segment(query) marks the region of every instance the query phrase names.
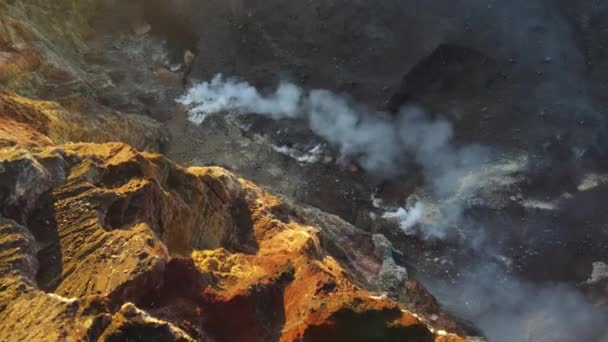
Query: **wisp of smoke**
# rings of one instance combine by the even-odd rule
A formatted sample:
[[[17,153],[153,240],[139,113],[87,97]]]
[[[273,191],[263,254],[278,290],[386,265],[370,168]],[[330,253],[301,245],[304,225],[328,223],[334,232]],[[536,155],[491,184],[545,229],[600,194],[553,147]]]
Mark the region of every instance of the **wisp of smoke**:
[[[458,312],[460,316],[475,322],[492,342],[545,342],[597,341],[601,336],[602,323],[608,319],[608,312],[600,307],[596,307],[578,291],[569,285],[553,284],[541,285],[529,283],[512,275],[507,274],[494,264],[487,262],[462,272],[462,276],[452,284],[431,282],[426,285],[433,288],[436,296],[447,308]]]
[[[274,119],[295,118],[307,120],[312,131],[339,150],[342,158],[356,160],[366,171],[379,176],[390,177],[407,173],[407,161],[413,158],[425,171],[429,190],[440,202],[458,192],[459,200],[444,201],[446,205],[440,222],[424,235],[441,238],[452,221],[457,221],[462,213],[463,202],[471,194],[462,193],[461,181],[464,177],[482,166],[487,160],[487,151],[477,146],[454,147],[451,143],[453,131],[450,123],[440,118],[432,118],[420,108],[412,107],[403,108],[397,115],[374,111],[352,104],[344,97],[325,90],[306,91],[291,83],[281,83],[273,93],[264,95],[248,83],[217,75],[209,82],[204,82],[194,86],[177,101],[188,107],[190,121],[201,124],[208,115],[222,112],[255,113],[268,116]],[[411,227],[418,222],[413,215],[401,215],[401,227],[409,227],[405,231],[411,232]],[[412,211],[421,217],[424,210],[422,205]]]
[[[390,212],[386,212],[383,216],[383,218],[392,219],[398,219],[400,223],[400,227],[406,234],[410,233],[412,228],[419,223],[423,216],[424,212],[424,207],[422,203],[418,202],[411,209],[400,208],[395,211]]]
[[[222,75],[217,75],[209,82],[204,82],[192,87],[186,95],[178,99],[179,103],[190,107],[189,118],[192,122],[199,124],[203,122],[209,114],[225,111],[251,112],[267,115],[276,119],[286,117],[292,118],[297,116],[299,108],[299,101],[302,96],[302,90],[297,86],[286,83],[281,83],[273,95],[266,97],[261,96],[257,89],[245,82],[225,81]]]

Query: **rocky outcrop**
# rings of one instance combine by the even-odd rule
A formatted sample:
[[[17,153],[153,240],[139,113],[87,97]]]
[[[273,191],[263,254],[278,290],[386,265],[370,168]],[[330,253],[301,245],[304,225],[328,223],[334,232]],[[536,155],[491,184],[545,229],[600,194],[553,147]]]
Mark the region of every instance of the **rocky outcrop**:
[[[67,81],[66,76],[70,73],[61,67],[72,65],[71,71],[76,72],[76,68],[82,66],[78,61],[79,55],[87,50],[86,40],[92,33],[88,22],[96,7],[97,0],[87,0],[81,1],[71,0],[51,3],[39,0],[25,0],[23,1],[7,1],[0,4],[0,65],[0,82],[3,88],[15,89],[30,95],[35,93],[37,89],[44,88],[48,80]]]
[[[138,147],[155,151],[159,150],[164,138],[160,124],[145,117],[122,113],[110,112],[103,115],[83,115],[81,111],[67,108],[54,101],[38,101],[23,97],[11,92],[0,92],[0,146],[9,146],[17,144],[23,146],[49,146],[54,143],[83,141],[90,142],[119,141],[126,142]]]
[[[61,340],[146,341],[152,338],[161,341],[302,341],[376,340],[459,341],[463,339],[432,327],[430,321],[403,308],[389,298],[369,292],[381,278],[387,285],[406,280],[404,270],[390,266],[389,246],[378,236],[376,245],[362,238],[365,234],[334,216],[290,203],[221,168],[213,167],[180,168],[162,155],[138,151],[123,143],[72,143],[56,145],[54,141],[62,137],[61,123],[54,105],[30,100],[10,94],[2,94],[1,119],[19,129],[3,130],[5,145],[0,154],[0,340],[12,341],[25,340],[50,341]],[[337,239],[340,231],[355,239]],[[356,248],[369,248],[371,254],[366,255]]]
[[[170,64],[163,40],[148,36],[137,27],[131,27],[130,13],[133,1],[117,2],[97,0],[49,2],[36,0],[2,2],[0,6],[0,91],[13,92],[26,97],[54,102],[67,111],[79,118],[77,127],[90,121],[103,121],[108,132],[122,131],[122,137],[134,136],[129,130],[139,121],[146,121],[143,116],[164,120],[169,118],[175,106],[174,100],[182,89],[182,81],[185,71],[183,66]],[[144,145],[133,144],[140,148],[158,150],[162,139],[151,132],[147,137],[157,141]],[[83,134],[72,138],[79,141],[91,135]]]

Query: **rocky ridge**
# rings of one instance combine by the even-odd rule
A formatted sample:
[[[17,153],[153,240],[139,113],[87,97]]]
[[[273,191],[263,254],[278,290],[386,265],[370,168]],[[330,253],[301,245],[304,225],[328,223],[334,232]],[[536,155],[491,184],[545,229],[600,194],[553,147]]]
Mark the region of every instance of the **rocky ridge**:
[[[75,143],[55,145],[43,127],[33,127],[41,120],[27,121],[42,110],[20,98],[22,116],[11,116],[22,129],[4,138],[15,143],[0,150],[2,233],[0,316],[4,322],[0,334],[1,340],[97,340],[116,341],[152,338],[165,341],[209,340],[222,341],[268,341],[375,340],[460,341],[459,337],[430,327],[428,321],[404,309],[385,296],[376,296],[361,285],[377,284],[383,268],[384,256],[371,254],[366,260],[356,259],[350,248],[365,248],[353,245],[358,240],[331,241],[331,229],[351,229],[351,235],[364,234],[340,219],[314,209],[294,206],[221,168],[211,167],[181,168],[161,155],[139,151],[122,143]],[[343,267],[326,247],[347,241],[351,244],[337,248],[343,258],[353,260]]]

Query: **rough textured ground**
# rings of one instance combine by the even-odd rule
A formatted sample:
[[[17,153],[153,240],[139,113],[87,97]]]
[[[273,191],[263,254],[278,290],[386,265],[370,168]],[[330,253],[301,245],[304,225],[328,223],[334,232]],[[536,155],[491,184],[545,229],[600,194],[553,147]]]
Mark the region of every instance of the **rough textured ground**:
[[[425,320],[398,306],[396,302],[365,290],[361,285],[377,284],[386,271],[382,264],[390,261],[390,246],[378,245],[379,251],[362,259],[356,237],[364,234],[338,218],[315,210],[291,205],[221,168],[181,168],[160,155],[140,152],[122,143],[98,144],[82,143],[53,146],[48,137],[37,147],[29,140],[22,146],[20,132],[14,139],[15,145],[0,150],[1,195],[0,314],[1,322],[0,339],[8,341],[29,340],[51,341],[60,340],[146,341],[150,338],[161,341],[213,340],[218,341],[304,341],[371,340],[460,341],[458,337],[431,328]],[[334,250],[341,258],[352,258],[347,270],[328,250]],[[43,133],[26,124],[33,136]],[[27,114],[35,113],[36,107],[27,107]]]

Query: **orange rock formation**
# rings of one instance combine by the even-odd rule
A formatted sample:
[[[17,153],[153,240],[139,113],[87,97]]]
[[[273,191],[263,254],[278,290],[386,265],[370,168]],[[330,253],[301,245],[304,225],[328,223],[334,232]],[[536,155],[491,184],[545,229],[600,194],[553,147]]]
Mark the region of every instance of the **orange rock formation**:
[[[435,330],[415,315],[383,296],[376,296],[363,288],[361,279],[339,263],[324,246],[322,229],[279,198],[221,168],[213,167],[183,169],[161,155],[143,152],[121,143],[83,143],[55,145],[49,135],[58,124],[47,103],[35,102],[9,94],[0,94],[0,135],[5,146],[0,154],[0,341],[151,340],[174,341],[462,341],[459,337]]]

